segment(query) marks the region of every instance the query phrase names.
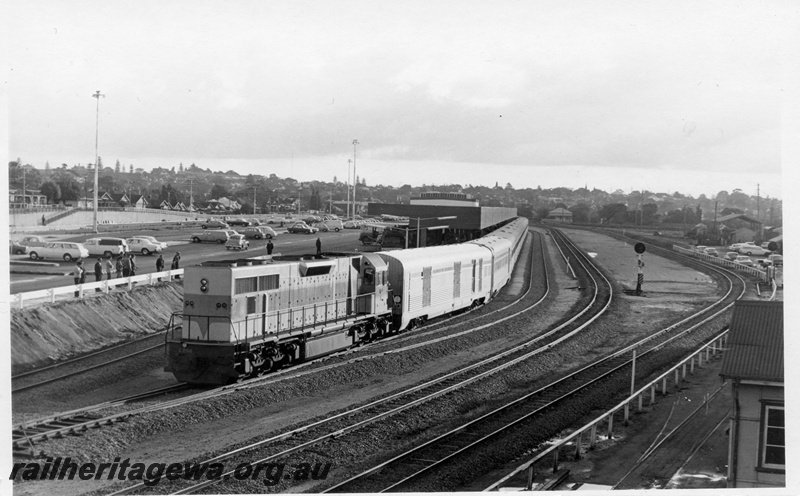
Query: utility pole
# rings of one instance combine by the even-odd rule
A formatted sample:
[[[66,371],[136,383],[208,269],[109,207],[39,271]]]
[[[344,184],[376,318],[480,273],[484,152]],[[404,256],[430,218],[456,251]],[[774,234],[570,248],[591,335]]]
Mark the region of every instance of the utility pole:
[[[26,168],[20,164],[19,164],[22,169],[23,177],[23,181],[22,198],[23,208],[27,208],[26,195]]]
[[[253,214],[255,217],[256,213],[256,192],[257,186],[254,186],[253,189],[254,189],[253,198]]]
[[[96,114],[96,135],[95,158],[94,190],[93,209],[93,222],[94,232],[98,233],[98,223],[97,219],[98,215],[98,194],[99,172],[99,157],[98,153],[99,135],[99,103],[100,97],[106,97],[102,95],[98,89],[95,94],[91,96],[97,99]]]
[[[356,192],[357,184],[356,176],[357,178],[356,171],[356,148],[359,143],[357,139],[354,139],[352,143],[354,147],[353,170],[353,208],[352,210],[353,218],[355,218],[356,212]]]
[[[352,163],[352,159],[348,159],[348,174],[346,184],[347,193],[346,212],[346,218],[349,219],[350,217],[350,173],[351,175],[350,168]]]

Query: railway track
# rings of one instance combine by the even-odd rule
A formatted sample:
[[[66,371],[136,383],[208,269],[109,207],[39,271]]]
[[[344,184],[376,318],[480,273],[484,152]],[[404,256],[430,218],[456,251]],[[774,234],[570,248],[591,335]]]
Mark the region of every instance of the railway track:
[[[105,409],[116,407],[174,392],[182,391],[189,387],[185,384],[174,385],[102,403],[89,407],[61,413],[52,416],[18,424],[12,427],[12,449],[15,456],[32,456],[36,454],[34,443],[53,438],[58,438],[68,435],[77,435],[91,428],[96,428],[122,421],[133,413],[123,413],[112,416],[103,416],[96,413]]]
[[[265,463],[284,458],[329,440],[336,439],[347,434],[458,390],[492,375],[512,367],[541,353],[557,343],[567,339],[588,325],[609,306],[611,295],[610,284],[606,280],[604,285],[598,285],[596,281],[586,283],[587,287],[591,286],[582,310],[565,322],[511,349],[428,381],[386,396],[375,401],[346,410],[318,421],[289,430],[222,454],[202,463],[216,463],[224,461],[235,464],[238,460],[243,459],[252,464]],[[220,481],[210,480],[198,484],[186,486],[177,481],[159,489],[179,494],[194,493]],[[534,310],[544,297],[538,302],[495,321],[492,325],[518,317]],[[113,494],[129,494],[145,486],[139,485],[123,489]],[[221,477],[231,477],[233,470]],[[539,244],[543,248],[543,240],[539,236]],[[258,460],[252,461],[254,457],[263,457]]]
[[[86,355],[12,376],[12,393],[18,393],[46,385],[119,362],[163,347],[163,336],[166,331],[161,331],[133,341],[129,341]],[[127,349],[140,347],[141,345],[146,347],[130,353],[118,354]],[[147,346],[150,341],[156,341],[160,343],[152,346]],[[42,376],[47,378],[37,380],[36,378]],[[58,371],[66,371],[59,374]]]
[[[456,474],[468,473],[469,460],[479,459],[484,447],[493,443],[502,444],[503,436],[521,436],[520,431],[557,434],[548,419],[541,420],[544,413],[583,394],[597,384],[619,373],[629,376],[631,361],[627,355],[634,349],[638,349],[640,362],[672,342],[691,332],[728,309],[745,291],[742,278],[735,274],[736,278],[728,277],[729,291],[713,305],[687,318],[610,355],[556,380],[547,385],[497,408],[428,441],[405,451],[354,476],[329,488],[325,492],[345,493],[450,490],[462,489],[462,487],[441,487],[440,480],[448,480]]]

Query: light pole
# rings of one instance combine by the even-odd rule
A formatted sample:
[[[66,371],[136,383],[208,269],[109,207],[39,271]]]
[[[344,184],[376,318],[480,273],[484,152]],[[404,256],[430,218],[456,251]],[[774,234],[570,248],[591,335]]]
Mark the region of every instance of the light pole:
[[[352,210],[353,218],[355,218],[356,210],[356,188],[357,186],[356,181],[356,148],[359,143],[357,139],[354,139],[352,143],[354,147],[353,170],[353,206]]]
[[[413,218],[416,222],[416,247],[419,248],[420,246],[420,225],[422,220],[445,220],[456,219],[458,216],[445,216],[441,217],[417,218]],[[407,250],[408,246],[408,233],[410,229],[406,228],[405,247]]]
[[[99,170],[99,158],[98,154],[99,134],[99,101],[100,97],[106,97],[102,95],[98,89],[95,94],[91,96],[97,99],[96,112],[96,135],[95,158],[94,190],[93,199],[93,221],[94,233],[98,232],[97,222],[98,210],[98,192]]]
[[[352,159],[348,159],[348,174],[346,182],[347,197],[346,208],[346,219],[350,219],[350,175],[351,173],[350,168],[352,163]]]

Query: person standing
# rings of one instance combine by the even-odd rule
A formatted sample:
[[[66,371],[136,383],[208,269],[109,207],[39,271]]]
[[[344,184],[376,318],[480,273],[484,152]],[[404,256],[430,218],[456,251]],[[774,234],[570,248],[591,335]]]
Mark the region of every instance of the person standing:
[[[117,258],[115,263],[116,277],[117,278],[121,278],[123,274],[123,256],[121,253]]]
[[[101,257],[97,257],[96,262],[94,266],[94,272],[96,280],[96,282],[98,282],[102,281],[103,273],[103,268],[101,262]],[[95,288],[95,292],[101,292],[103,291],[99,288]]]
[[[320,255],[321,253],[321,241],[319,237],[318,237],[316,241],[316,251],[317,255]]]
[[[42,225],[45,226],[46,224],[46,218],[44,214],[42,216]]]
[[[85,270],[83,266],[83,260],[78,260],[76,264],[75,270],[73,276],[74,274],[74,283],[76,286],[84,283],[85,279]],[[75,291],[75,297],[79,297],[79,291]]]
[[[172,261],[171,270],[178,270],[180,267],[180,263],[181,257],[180,252],[176,252],[175,256],[174,256]],[[175,277],[176,279],[180,279],[180,275],[176,275]]]
[[[163,255],[159,254],[159,256],[157,260],[156,261],[156,271],[158,272],[162,272],[164,271],[164,267],[165,261],[164,263]],[[161,277],[159,277],[157,281],[161,282]]]
[[[136,274],[136,269],[138,268],[135,262],[135,256],[132,252],[130,255],[130,276],[135,276]]]
[[[104,261],[105,268],[108,280],[112,279],[113,264],[112,263],[112,256],[108,255]]]
[[[272,254],[274,247],[273,243],[272,243],[271,239],[269,239],[266,246],[267,254],[270,255]]]
[[[122,262],[122,276],[125,277],[129,277],[131,274],[131,264],[130,259],[128,254],[127,253],[123,255]]]

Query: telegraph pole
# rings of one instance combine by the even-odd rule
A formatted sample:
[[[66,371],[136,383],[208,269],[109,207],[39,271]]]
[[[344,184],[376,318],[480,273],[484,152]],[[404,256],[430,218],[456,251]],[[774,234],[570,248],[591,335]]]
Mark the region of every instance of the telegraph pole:
[[[257,186],[252,187],[254,188],[253,199],[254,197],[253,204],[253,214],[255,217],[256,213],[256,192]]]
[[[98,233],[98,223],[97,219],[98,215],[98,194],[99,172],[99,157],[98,153],[99,135],[99,101],[100,97],[105,97],[105,95],[101,94],[99,89],[91,96],[97,99],[96,114],[96,135],[95,158],[95,164],[93,206],[93,222],[94,232]]]
[[[352,213],[354,218],[356,214],[356,191],[357,184],[356,176],[357,178],[356,171],[356,148],[359,143],[357,139],[354,139],[352,143],[354,147],[353,170],[353,206]]]

